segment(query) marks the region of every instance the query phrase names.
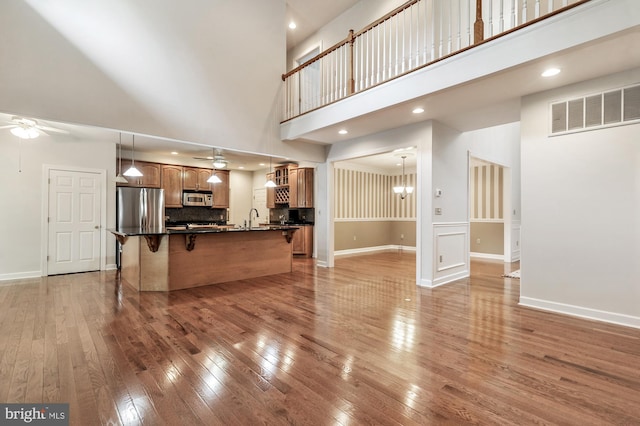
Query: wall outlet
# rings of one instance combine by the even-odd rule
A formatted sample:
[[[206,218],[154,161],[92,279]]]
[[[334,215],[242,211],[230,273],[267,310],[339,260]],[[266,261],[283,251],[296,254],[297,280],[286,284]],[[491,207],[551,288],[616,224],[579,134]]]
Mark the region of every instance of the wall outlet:
[[[400,234],[400,239],[403,240],[404,238],[404,234]]]
[[[476,239],[476,244],[481,244],[481,239],[479,238]]]
[[[354,235],[353,238],[354,241],[356,241],[356,235]]]

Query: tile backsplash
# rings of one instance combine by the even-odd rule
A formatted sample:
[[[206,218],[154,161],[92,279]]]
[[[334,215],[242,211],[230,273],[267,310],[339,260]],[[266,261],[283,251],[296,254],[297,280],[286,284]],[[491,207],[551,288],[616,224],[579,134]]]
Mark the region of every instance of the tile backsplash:
[[[165,208],[165,216],[168,217],[167,222],[209,222],[221,224],[226,224],[227,218],[227,209],[225,208],[218,209],[207,207],[199,207],[191,206],[193,207],[175,208]]]

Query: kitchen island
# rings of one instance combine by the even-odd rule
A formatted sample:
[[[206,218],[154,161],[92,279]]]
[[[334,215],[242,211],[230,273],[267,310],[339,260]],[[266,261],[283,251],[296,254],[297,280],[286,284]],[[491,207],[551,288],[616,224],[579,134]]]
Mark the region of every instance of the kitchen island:
[[[292,251],[291,238],[298,227],[288,226],[263,226],[249,229],[218,227],[198,228],[190,229],[186,227],[167,227],[156,232],[133,228],[110,230],[122,245],[121,260],[121,277],[139,291],[170,291],[282,273],[292,272]]]

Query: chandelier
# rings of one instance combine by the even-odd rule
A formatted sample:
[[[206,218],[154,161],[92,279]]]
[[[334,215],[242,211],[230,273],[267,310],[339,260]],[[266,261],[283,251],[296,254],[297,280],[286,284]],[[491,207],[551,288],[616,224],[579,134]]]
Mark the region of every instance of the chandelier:
[[[399,194],[401,199],[405,199],[407,195],[413,193],[414,187],[406,185],[405,162],[406,156],[402,156],[402,177],[401,186],[393,186],[393,190],[395,194]]]

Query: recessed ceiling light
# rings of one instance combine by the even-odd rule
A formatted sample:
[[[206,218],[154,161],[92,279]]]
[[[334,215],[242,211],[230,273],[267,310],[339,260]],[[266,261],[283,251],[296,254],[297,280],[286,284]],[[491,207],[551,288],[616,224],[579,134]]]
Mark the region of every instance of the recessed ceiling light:
[[[178,155],[179,153],[175,151],[172,151],[171,154],[174,155]]]
[[[244,166],[239,166],[238,169],[244,169]]]
[[[412,113],[417,114],[423,113],[424,111],[424,109],[420,107],[415,108],[412,112]]]
[[[349,132],[345,129],[341,129],[338,133],[342,135],[346,134]]]
[[[211,156],[207,156],[206,158],[210,160],[213,160],[215,158]]]
[[[291,29],[295,29],[297,26],[295,22],[291,21],[288,26]]]
[[[259,166],[266,166],[266,164],[264,163],[259,163]]]
[[[561,71],[560,69],[556,68],[550,68],[546,70],[540,75],[543,77],[549,77],[554,76],[560,73]]]

